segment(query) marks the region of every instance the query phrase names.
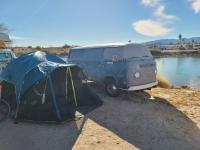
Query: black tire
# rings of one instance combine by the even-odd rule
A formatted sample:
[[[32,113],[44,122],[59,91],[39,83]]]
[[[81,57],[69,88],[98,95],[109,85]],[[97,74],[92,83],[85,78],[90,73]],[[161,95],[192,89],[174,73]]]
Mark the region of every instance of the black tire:
[[[108,95],[112,97],[117,97],[119,95],[119,91],[116,84],[114,83],[116,82],[111,81],[109,83],[108,81],[105,85],[105,90]]]

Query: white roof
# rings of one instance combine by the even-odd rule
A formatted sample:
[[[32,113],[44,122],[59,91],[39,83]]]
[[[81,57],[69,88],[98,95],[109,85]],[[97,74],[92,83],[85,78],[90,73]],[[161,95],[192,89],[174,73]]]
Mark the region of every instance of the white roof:
[[[79,49],[94,48],[99,48],[114,47],[120,47],[130,45],[140,45],[140,44],[126,43],[109,43],[107,44],[92,45],[88,45],[79,47],[71,48],[74,49]]]
[[[0,40],[2,41],[9,42],[10,40],[9,36],[7,34],[3,33],[0,32]]]

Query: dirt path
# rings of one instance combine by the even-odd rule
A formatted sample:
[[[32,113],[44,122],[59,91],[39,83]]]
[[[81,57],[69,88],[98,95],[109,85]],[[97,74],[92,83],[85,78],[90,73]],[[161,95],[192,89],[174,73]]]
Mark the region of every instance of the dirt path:
[[[151,91],[144,92],[124,93],[117,98],[112,98],[107,96],[102,92],[98,90],[99,96],[104,100],[104,105],[87,116],[87,120],[79,137],[74,147],[75,150],[98,149],[103,149],[107,150],[114,149],[122,149],[129,150],[133,149],[151,150],[149,149],[158,150],[172,150],[170,149],[184,150],[193,149],[200,150],[200,130],[197,126],[199,123],[199,107],[200,101],[195,94],[200,94],[198,91],[193,92],[190,90],[177,90],[179,89],[168,90],[156,88]]]
[[[200,91],[197,91],[185,89],[169,89],[155,88],[150,91],[141,92],[123,93],[118,98],[112,98],[106,95],[102,90],[94,89],[103,101],[103,105],[85,116],[81,120],[66,123],[61,125],[48,125],[24,123],[15,124],[10,120],[0,123],[0,150],[22,150],[26,149],[31,150],[68,150],[72,149],[77,150],[132,150],[140,149],[145,150],[186,150],[190,149],[195,150],[200,150]]]
[[[158,97],[165,99],[175,107],[182,112],[188,117],[196,123],[199,128],[200,128],[200,90],[182,89],[169,89],[155,88],[150,91],[147,92],[153,96]]]

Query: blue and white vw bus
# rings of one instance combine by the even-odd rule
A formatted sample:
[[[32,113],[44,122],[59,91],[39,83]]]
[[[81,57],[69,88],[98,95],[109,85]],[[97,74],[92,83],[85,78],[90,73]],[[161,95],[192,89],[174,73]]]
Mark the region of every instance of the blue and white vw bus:
[[[149,50],[144,46],[140,44],[134,44],[130,43],[128,44],[110,44],[104,45],[90,46],[78,47],[70,49],[69,55],[68,59],[69,63],[74,63],[81,67],[86,75],[88,79],[94,81],[99,84],[104,84],[106,92],[111,96],[117,96],[119,89],[125,90],[132,91],[140,90],[153,87],[153,86],[157,85],[156,76],[157,71],[156,68],[156,64],[154,59]]]

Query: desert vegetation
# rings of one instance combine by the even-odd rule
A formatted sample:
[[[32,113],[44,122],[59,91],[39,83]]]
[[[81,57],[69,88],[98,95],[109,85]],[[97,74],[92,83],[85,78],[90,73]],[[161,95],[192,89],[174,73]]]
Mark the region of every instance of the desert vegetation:
[[[37,46],[35,47],[30,46],[26,47],[10,47],[11,50],[18,56],[32,52],[39,51],[43,51],[48,53],[57,55],[62,56],[67,55],[69,51],[69,46],[68,48],[64,47],[45,47]]]

